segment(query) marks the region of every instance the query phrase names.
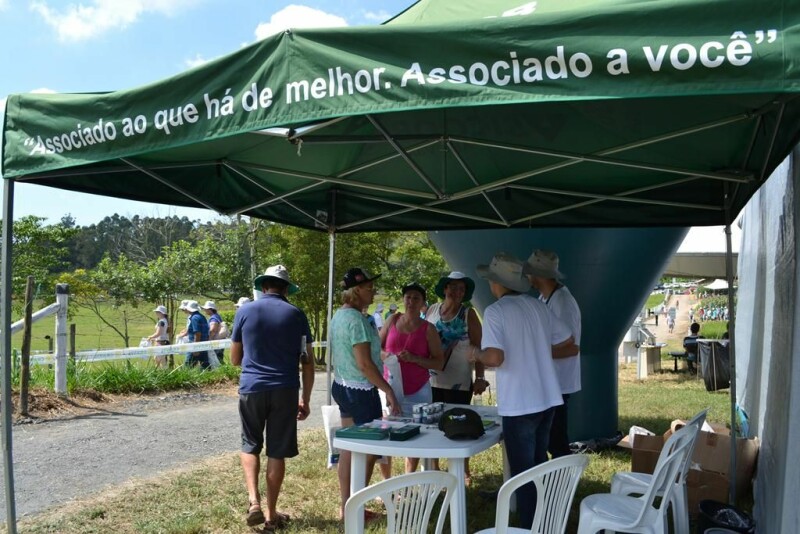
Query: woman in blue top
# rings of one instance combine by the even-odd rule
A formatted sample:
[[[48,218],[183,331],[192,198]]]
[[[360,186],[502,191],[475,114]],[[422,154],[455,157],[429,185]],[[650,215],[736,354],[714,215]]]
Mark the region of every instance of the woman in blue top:
[[[209,332],[209,339],[211,340],[224,339],[219,336],[223,321],[217,310],[217,307],[214,301],[209,300],[201,307],[208,318]],[[221,365],[223,363],[224,355],[224,349],[216,349],[215,353]]]
[[[334,378],[331,395],[339,406],[343,427],[366,423],[382,417],[382,412],[378,389],[385,393],[393,414],[400,415],[400,406],[391,387],[383,378],[380,354],[380,341],[378,333],[361,311],[372,303],[375,294],[374,281],[381,275],[371,276],[361,268],[350,268],[342,280],[342,294],[343,306],[334,314],[329,327]],[[341,498],[340,517],[344,518],[344,506],[350,495],[350,479],[351,451],[340,451],[338,473]],[[367,462],[367,475],[371,475],[376,458],[369,455]]]

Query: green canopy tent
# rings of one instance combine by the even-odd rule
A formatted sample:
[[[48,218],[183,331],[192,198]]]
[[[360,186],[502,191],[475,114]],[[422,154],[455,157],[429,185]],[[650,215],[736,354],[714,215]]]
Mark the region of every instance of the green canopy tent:
[[[12,95],[7,100],[2,157],[5,182],[2,348],[6,362],[10,353],[10,238],[14,182],[19,181],[102,195],[183,206],[205,207],[227,215],[242,214],[331,233],[387,230],[591,226],[682,226],[728,224],[797,142],[800,129],[800,7],[787,0],[669,0],[513,0],[465,0],[459,3],[422,0],[381,27],[286,31],[178,76],[140,88],[100,94]],[[9,390],[8,365],[4,367],[4,401]],[[4,435],[10,467],[10,427]]]

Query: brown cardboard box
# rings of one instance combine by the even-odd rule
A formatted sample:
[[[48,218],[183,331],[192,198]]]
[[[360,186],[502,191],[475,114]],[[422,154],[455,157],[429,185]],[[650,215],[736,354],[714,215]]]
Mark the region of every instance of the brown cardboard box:
[[[693,517],[697,515],[699,500],[710,499],[727,502],[730,466],[730,438],[728,430],[724,426],[711,424],[715,432],[700,432],[692,458],[692,467],[687,478],[687,488],[690,512]],[[676,420],[671,424],[671,429],[662,436],[635,436],[632,452],[632,471],[648,473],[652,473],[657,463],[658,457],[665,441],[673,432],[684,425],[684,421]],[[737,498],[749,494],[757,458],[759,444],[757,439],[737,438],[736,488]]]

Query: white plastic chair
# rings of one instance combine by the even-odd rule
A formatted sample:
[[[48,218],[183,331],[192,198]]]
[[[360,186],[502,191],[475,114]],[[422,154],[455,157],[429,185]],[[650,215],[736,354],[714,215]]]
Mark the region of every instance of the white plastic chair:
[[[692,456],[700,429],[705,421],[708,409],[704,409],[694,416],[686,425],[696,427],[696,429],[689,453],[686,457],[683,467],[675,482],[677,486],[672,493],[670,503],[672,507],[673,523],[676,534],[689,534],[690,530],[689,520],[688,499],[686,485],[686,480],[690,469]],[[623,495],[644,494],[652,480],[653,474],[631,472],[620,472],[613,475],[611,485],[611,493]]]
[[[581,502],[578,534],[592,534],[604,529],[621,532],[655,534],[666,534],[668,530],[667,514],[671,495],[677,486],[675,481],[681,471],[687,455],[691,454],[691,450],[697,427],[688,425],[673,434],[667,441],[652,476],[651,482],[644,494],[640,498],[615,494],[599,494],[588,496]],[[656,505],[656,499],[662,497]]]
[[[584,455],[569,455],[546,462],[525,471],[506,481],[498,492],[495,527],[482,530],[478,534],[562,534],[565,530],[574,495],[583,472],[590,459]],[[534,518],[531,529],[508,527],[510,498],[520,486],[531,482],[535,484],[537,491],[537,498]]]
[[[434,506],[441,494],[441,489],[446,489],[436,525],[435,534],[441,534],[458,478],[448,472],[438,471],[423,471],[397,476],[367,487],[353,494],[347,501],[345,507],[345,534],[360,534],[359,521],[365,503],[377,498],[381,499],[387,509],[387,534],[427,534],[430,517]]]

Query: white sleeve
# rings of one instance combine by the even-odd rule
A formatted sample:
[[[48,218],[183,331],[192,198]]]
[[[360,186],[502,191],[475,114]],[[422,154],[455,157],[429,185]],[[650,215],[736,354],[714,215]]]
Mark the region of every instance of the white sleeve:
[[[565,322],[560,319],[548,308],[550,316],[551,345],[556,345],[565,341],[572,335],[569,328]]]
[[[490,305],[485,311],[483,324],[481,344],[481,349],[485,350],[488,348],[496,348],[505,351],[504,342],[504,323],[501,311],[497,305]]]
[[[548,306],[556,317],[566,324],[569,329],[574,339],[576,344],[580,345],[581,331],[581,317],[580,310],[575,300],[565,293],[563,297],[559,298],[559,292],[557,292],[548,304]]]

